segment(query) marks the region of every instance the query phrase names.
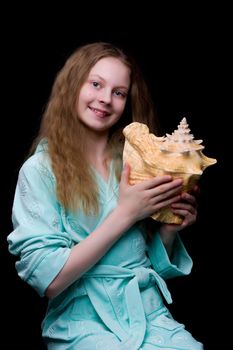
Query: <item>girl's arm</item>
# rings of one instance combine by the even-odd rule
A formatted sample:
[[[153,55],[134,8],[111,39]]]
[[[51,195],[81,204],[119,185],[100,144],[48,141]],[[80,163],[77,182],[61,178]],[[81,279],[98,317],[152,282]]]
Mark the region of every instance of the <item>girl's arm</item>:
[[[173,246],[177,233],[191,224],[195,223],[197,215],[197,208],[196,197],[193,195],[185,192],[181,194],[181,200],[175,203],[171,204],[171,208],[173,213],[181,216],[184,218],[182,224],[178,225],[174,224],[162,224],[159,231],[161,240],[162,240],[167,252],[169,257],[171,257],[172,253]]]
[[[174,180],[169,176],[163,176],[154,178],[133,186],[129,185],[128,181],[130,168],[127,164],[122,173],[120,184],[118,205],[100,226],[95,230],[86,238],[72,248],[68,259],[63,267],[48,287],[46,293],[49,298],[53,298],[59,294],[81,276],[101,259],[104,255],[121,236],[137,221],[149,216],[156,211],[161,208],[176,202],[180,199],[180,195],[176,195],[181,189],[182,180],[178,179]],[[160,234],[165,236],[165,232]]]

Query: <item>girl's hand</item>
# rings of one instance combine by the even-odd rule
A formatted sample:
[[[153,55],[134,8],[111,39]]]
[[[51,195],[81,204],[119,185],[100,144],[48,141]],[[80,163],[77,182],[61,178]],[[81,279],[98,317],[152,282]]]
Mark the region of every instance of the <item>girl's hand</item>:
[[[181,194],[181,198],[182,199],[171,205],[172,212],[179,215],[183,217],[183,221],[180,225],[174,224],[162,224],[159,230],[160,236],[163,242],[169,256],[173,255],[172,254],[173,246],[177,233],[181,230],[194,223],[195,223],[197,215],[197,205],[196,198],[194,195],[184,192]],[[194,189],[193,194],[197,191]]]
[[[128,164],[125,164],[122,174],[119,189],[119,193],[118,208],[121,208],[124,215],[129,217],[132,224],[147,217],[151,215],[161,208],[171,205],[176,202],[178,203],[181,198],[180,192],[182,188],[182,179],[172,180],[172,177],[168,175],[160,176],[146,180],[142,182],[135,185],[129,185],[129,178],[130,168]],[[179,207],[174,210],[186,210]]]
[[[194,223],[195,223],[197,216],[197,205],[196,196],[192,194],[184,192],[183,192],[180,197],[181,200],[171,204],[171,208],[173,213],[179,215],[183,217],[183,221],[180,225],[174,224],[165,224],[161,225],[160,232],[162,234],[170,233],[171,234],[177,232]],[[196,193],[196,190],[194,189],[193,193]],[[197,187],[197,191],[199,190]]]

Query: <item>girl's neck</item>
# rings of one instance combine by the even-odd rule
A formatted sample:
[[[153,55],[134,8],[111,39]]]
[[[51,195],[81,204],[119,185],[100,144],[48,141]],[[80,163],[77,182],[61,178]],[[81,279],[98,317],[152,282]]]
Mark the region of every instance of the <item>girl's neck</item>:
[[[85,150],[87,158],[91,165],[95,166],[98,165],[105,164],[108,160],[109,156],[108,149],[108,139],[107,137],[103,138],[104,137],[100,138],[95,138],[95,140],[93,140],[93,138],[88,139],[88,141],[86,145],[86,150]]]
[[[107,147],[96,147],[96,148],[92,153],[88,153],[87,155],[88,163],[100,174],[103,179],[107,182],[109,178],[110,170],[109,163],[110,165],[110,158],[107,149]]]

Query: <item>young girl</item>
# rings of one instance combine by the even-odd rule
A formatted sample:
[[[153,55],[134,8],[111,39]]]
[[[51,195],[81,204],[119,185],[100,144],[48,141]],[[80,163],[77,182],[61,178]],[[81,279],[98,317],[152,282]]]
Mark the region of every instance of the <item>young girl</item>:
[[[164,279],[189,274],[193,264],[177,233],[196,221],[196,202],[194,196],[181,192],[182,180],[174,180],[169,176],[158,176],[133,186],[128,183],[130,168],[125,163],[122,171],[122,153],[124,141],[121,128],[134,121],[146,123],[152,132],[156,132],[154,126],[155,118],[146,85],[136,64],[119,49],[108,43],[99,42],[83,46],[73,53],[56,78],[43,118],[39,134],[34,144],[32,153],[20,170],[13,207],[13,220],[14,230],[8,237],[10,252],[20,258],[16,265],[19,276],[37,290],[40,296],[46,295],[49,299],[48,309],[42,325],[44,339],[49,350],[91,350],[184,349],[203,349],[202,344],[196,341],[184,327],[173,319],[163,302],[172,303],[171,297]],[[162,224],[149,234],[146,222],[151,214],[169,204],[174,212],[185,217],[181,225]]]

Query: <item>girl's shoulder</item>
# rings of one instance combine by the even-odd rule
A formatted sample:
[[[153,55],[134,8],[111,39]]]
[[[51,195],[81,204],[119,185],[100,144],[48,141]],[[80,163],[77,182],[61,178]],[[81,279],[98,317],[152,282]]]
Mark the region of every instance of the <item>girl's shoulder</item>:
[[[41,141],[38,145],[33,155],[32,155],[25,161],[21,167],[20,172],[20,173],[29,174],[37,173],[41,174],[46,175],[51,178],[51,177],[54,178],[54,175],[52,170],[51,161],[48,151],[47,142],[45,141]]]

